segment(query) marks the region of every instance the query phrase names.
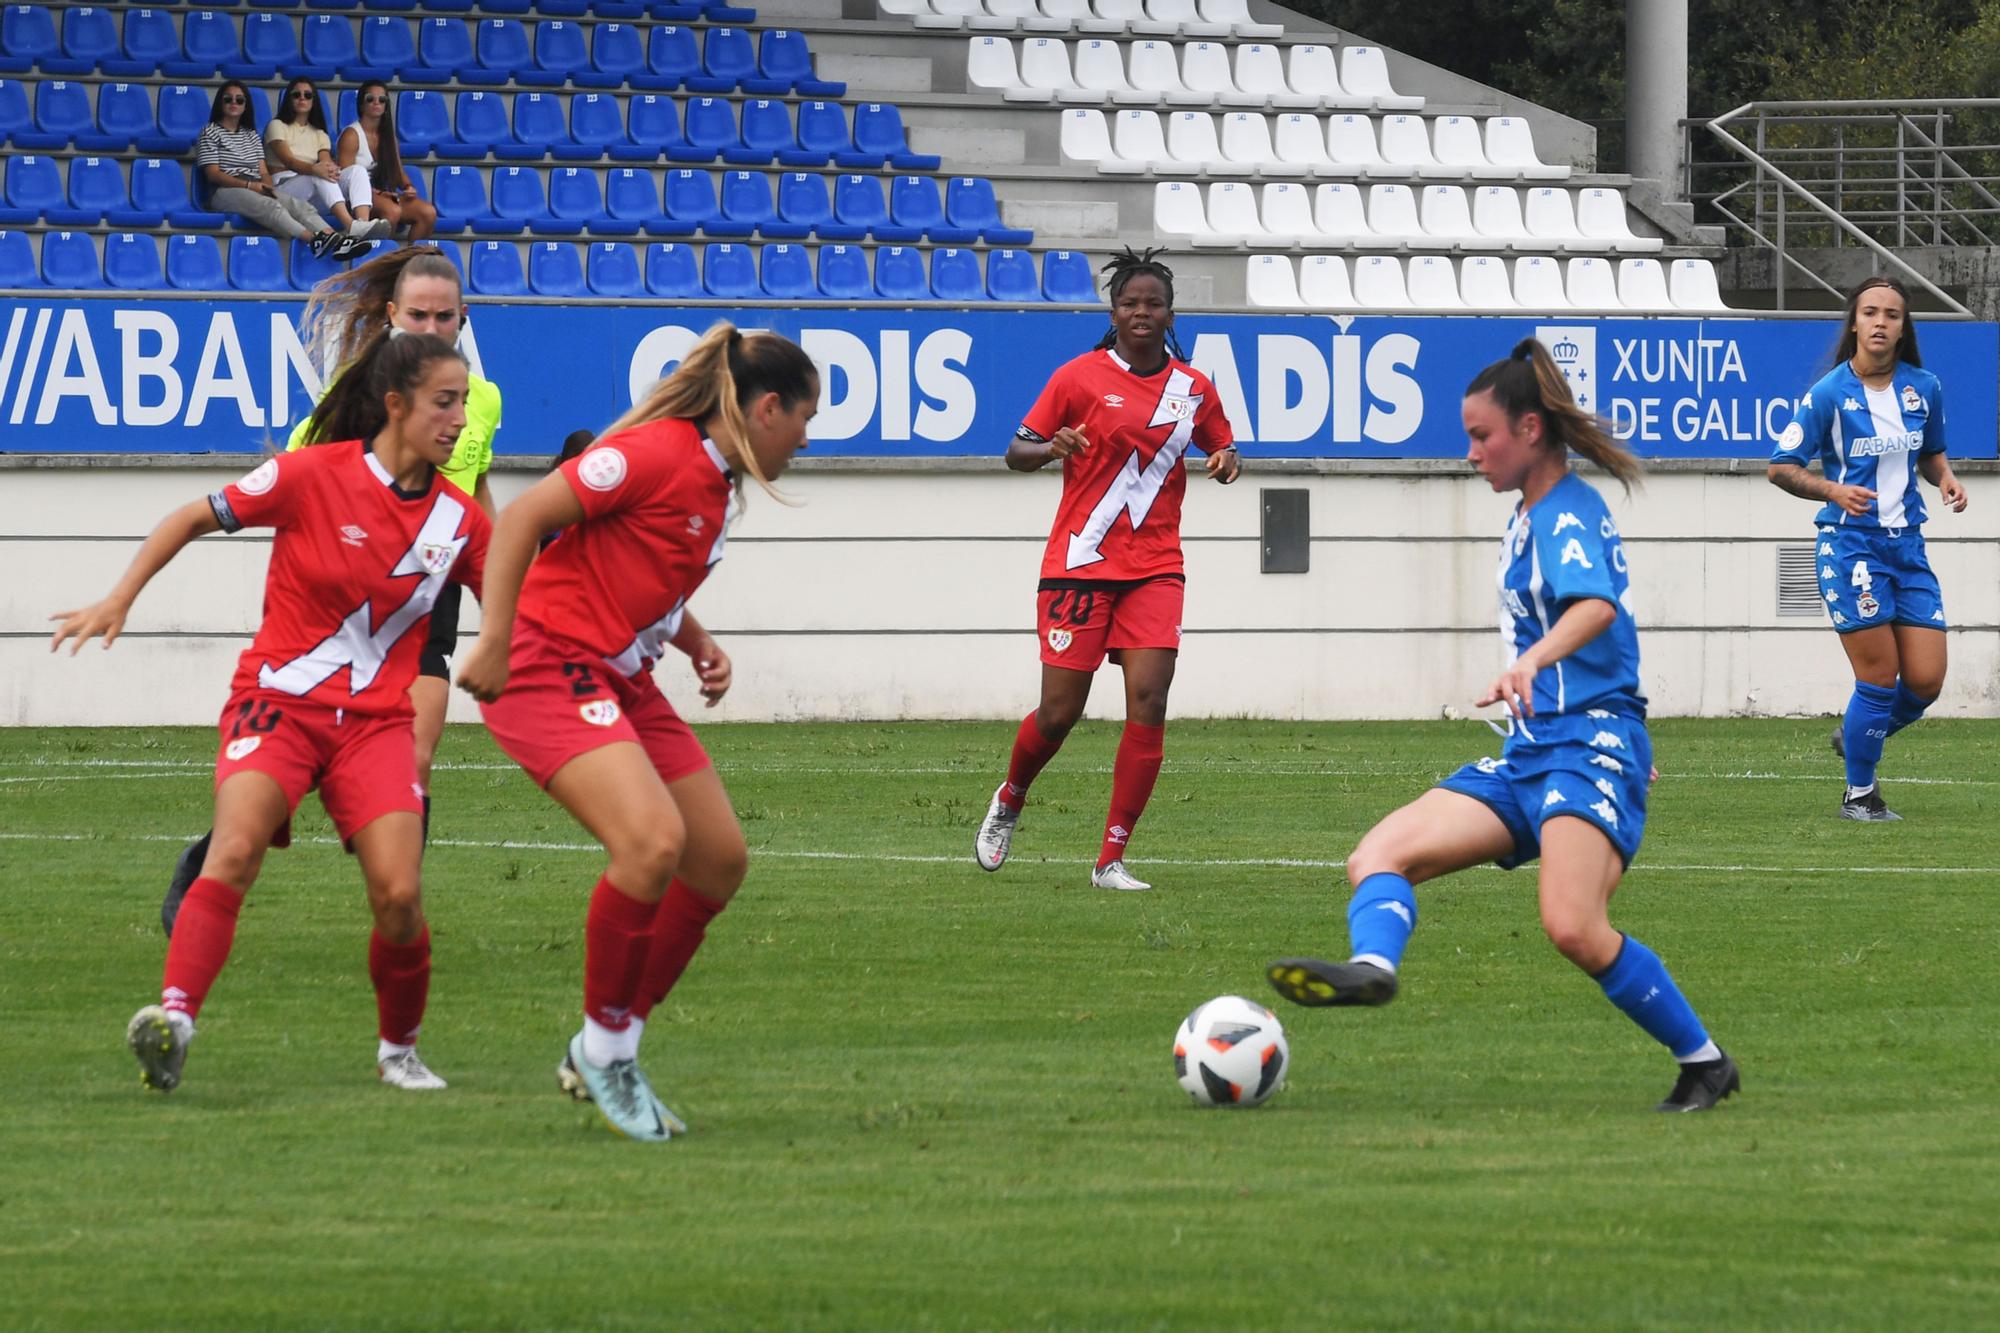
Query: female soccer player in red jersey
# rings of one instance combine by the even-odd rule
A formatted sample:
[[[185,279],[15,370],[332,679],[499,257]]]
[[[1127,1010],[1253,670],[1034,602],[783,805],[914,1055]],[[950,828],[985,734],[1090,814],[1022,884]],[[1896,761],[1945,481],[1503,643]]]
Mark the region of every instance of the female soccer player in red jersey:
[[[173,512],[151,533],[110,595],[89,607],[58,614],[52,650],[73,639],[72,654],[93,636],[114,642],[139,591],[187,544],[207,533],[261,526],[276,528],[259,630],[240,661],[221,720],[212,841],[169,942],[161,1003],[140,1008],[127,1029],[145,1085],[165,1093],[178,1086],[199,1010],[230,952],[243,896],[257,878],[267,847],[289,845],[291,812],[315,786],[339,835],[360,862],[375,922],[368,958],[379,1014],[378,1074],[387,1083],[413,1091],[445,1087],[414,1050],[429,991],[430,940],[420,901],[421,821],[409,694],[433,604],[449,581],[478,589],[491,525],[469,496],[438,477],[465,423],[467,365],[449,342],[427,335],[393,338],[380,333],[320,403],[313,417],[331,443],[269,459],[241,480]]]
[[[583,1028],[570,1043],[557,1075],[565,1091],[595,1103],[614,1129],[637,1140],[662,1141],[686,1128],[656,1095],[636,1061],[644,1020],[669,991],[747,872],[748,851],[728,797],[698,740],[661,693],[651,673],[670,645],[692,659],[703,698],[713,707],[732,683],[731,661],[686,606],[723,553],[725,527],[744,472],[766,486],[806,444],[806,425],[817,409],[819,377],[807,354],[777,334],[744,334],[720,322],[690,349],[676,370],[586,449],[504,508],[496,526],[479,639],[461,663],[458,684],[483,702],[483,718],[501,746],[610,853],[587,912]],[[537,559],[537,542],[561,530]]]
[[[1057,370],[1006,451],[1007,466],[1026,473],[1061,459],[1064,492],[1043,560],[1037,598],[1042,675],[1039,706],[1019,726],[1006,779],[995,794],[975,839],[975,858],[983,870],[997,871],[1005,861],[1030,784],[1057,751],[1083,712],[1095,672],[1108,653],[1124,671],[1127,717],[1117,754],[1106,830],[1091,881],[1096,887],[1140,891],[1151,887],[1128,871],[1122,858],[1160,770],[1167,701],[1179,647],[1185,583],[1178,528],[1187,479],[1182,461],[1191,443],[1206,452],[1206,474],[1224,484],[1235,481],[1241,467],[1228,422],[1209,379],[1188,364],[1173,335],[1173,277],[1166,265],[1129,251],[1108,264],[1111,329],[1096,348]]]

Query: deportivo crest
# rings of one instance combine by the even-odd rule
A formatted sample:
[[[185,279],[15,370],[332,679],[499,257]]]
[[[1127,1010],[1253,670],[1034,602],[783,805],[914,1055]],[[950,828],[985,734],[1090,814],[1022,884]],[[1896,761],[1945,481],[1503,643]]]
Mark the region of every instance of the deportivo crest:
[[[440,575],[448,572],[454,562],[459,550],[458,543],[443,543],[421,542],[417,548],[419,562],[427,574]]]
[[[263,737],[254,735],[233,740],[225,747],[225,756],[232,761],[241,760],[258,749]]]
[[[619,706],[614,700],[593,700],[579,705],[579,714],[585,722],[596,726],[607,727],[616,723],[622,714]]]
[[[1860,616],[1865,619],[1873,618],[1880,611],[1880,605],[1876,598],[1870,593],[1865,592],[1857,599],[1856,608]]]
[[[1066,629],[1053,628],[1048,631],[1047,640],[1052,651],[1059,653],[1066,651],[1071,645],[1073,641],[1072,632]]]
[[[1903,409],[1907,412],[1921,414],[1927,414],[1928,406],[1914,386],[1906,385],[1903,389],[1901,398]]]
[[[578,464],[577,476],[588,488],[599,491],[608,491],[620,484],[627,474],[627,460],[619,449],[608,445],[586,450]]]
[[[266,493],[275,485],[280,470],[277,458],[271,458],[239,480],[236,487],[244,493],[250,495],[260,495]]]

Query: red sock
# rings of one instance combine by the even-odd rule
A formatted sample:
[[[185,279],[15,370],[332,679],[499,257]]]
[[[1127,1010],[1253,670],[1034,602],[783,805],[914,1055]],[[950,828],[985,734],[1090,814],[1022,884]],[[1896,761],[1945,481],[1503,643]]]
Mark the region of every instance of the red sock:
[[[592,894],[587,915],[584,1001],[585,1015],[606,1029],[620,1032],[628,1026],[649,944],[657,904],[638,901],[615,888],[607,878],[600,878]]]
[[[376,992],[379,1024],[378,1034],[383,1041],[406,1046],[415,1044],[426,1008],[431,972],[431,938],[426,924],[418,939],[408,944],[393,944],[377,932],[371,932],[369,951],[369,973]]]
[[[197,1016],[207,994],[225,964],[231,950],[243,896],[217,879],[198,877],[185,895],[168,947],[163,978],[163,1008],[185,1012],[191,1020]]]
[[[1029,787],[1039,773],[1061,748],[1062,740],[1047,737],[1039,727],[1036,713],[1031,712],[1021,723],[1012,750],[1006,784],[1002,792],[1003,801],[1016,810],[1023,804]]]
[[[706,927],[727,904],[700,896],[677,878],[672,881],[657,910],[639,992],[632,1015],[643,1020],[671,990],[705,937]]]
[[[1122,858],[1128,841],[1146,807],[1162,765],[1164,726],[1149,726],[1126,721],[1114,763],[1113,789],[1104,839],[1097,865],[1101,867]]]

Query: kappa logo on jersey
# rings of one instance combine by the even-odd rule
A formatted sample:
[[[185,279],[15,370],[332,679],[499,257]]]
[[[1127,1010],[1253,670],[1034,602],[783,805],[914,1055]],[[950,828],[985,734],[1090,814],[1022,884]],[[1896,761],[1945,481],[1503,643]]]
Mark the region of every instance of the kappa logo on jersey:
[[[1864,592],[1857,600],[1856,605],[1857,611],[1863,619],[1873,618],[1880,611],[1880,604],[1871,593]]]
[[[1850,396],[1843,401],[1842,406],[1842,410],[1847,411],[1859,411],[1863,410],[1862,405],[1854,398]]]
[[[1801,448],[1805,439],[1803,426],[1795,421],[1786,427],[1779,437],[1778,445],[1781,452],[1795,452]]]
[[[601,727],[607,727],[616,723],[621,715],[620,707],[615,701],[606,699],[586,702],[579,706],[579,714],[586,723]]]
[[[1544,808],[1561,803],[1566,803],[1566,799],[1560,790],[1549,788],[1545,795]]]
[[[1830,543],[1821,542],[1818,553],[1822,555],[1830,556],[1834,554],[1833,548]]]
[[[1837,576],[1836,571],[1829,565],[1822,565],[1820,572],[1820,577],[1824,580],[1834,580]]]
[[[1552,530],[1551,536],[1557,536],[1570,527],[1574,527],[1580,530],[1584,527],[1583,522],[1572,512],[1563,512],[1559,516]]]
[[[1413,926],[1414,924],[1409,908],[1403,903],[1394,901],[1386,901],[1376,904],[1378,910],[1388,911],[1396,915],[1407,925]]]
[[[1066,651],[1071,645],[1073,638],[1072,632],[1066,629],[1053,628],[1048,631],[1047,637],[1051,650],[1058,653]]]
[[[1586,716],[1592,719],[1599,720],[1608,720],[1614,716],[1609,710],[1592,708],[1586,711]]]
[[[262,736],[254,735],[231,740],[225,748],[225,756],[231,761],[239,761],[257,750],[261,744]]]
[[[1946,620],[1942,613],[1941,608],[1933,611],[1931,618],[1934,621],[1942,623]]]
[[[1914,386],[1906,385],[1902,392],[1902,408],[1907,412],[1923,415],[1927,415],[1928,406]]]
[[[1475,762],[1475,768],[1482,773],[1492,775],[1504,761],[1490,757],[1483,757]]]
[[[1847,623],[1847,617],[1842,613],[1836,610],[1831,613],[1833,622],[1838,625]]]
[[[1608,799],[1592,804],[1589,808],[1602,819],[1613,828],[1617,828],[1619,822],[1616,809],[1612,805]]]
[[[1593,754],[1590,758],[1589,762],[1594,765],[1620,774],[1624,772],[1623,764],[1612,756],[1604,754]]]
[[[347,524],[340,529],[342,543],[358,547],[364,544],[368,536],[367,532],[355,524]]]
[[[236,483],[238,489],[247,495],[260,495],[270,491],[277,481],[279,472],[279,464],[277,458],[271,458],[249,473]]]
[[[1616,800],[1616,788],[1606,779],[1596,779],[1593,785],[1608,799]]]
[[[1559,563],[1563,565],[1578,563],[1587,571],[1595,568],[1589,560],[1579,540],[1572,537],[1564,546]]]
[[[579,462],[577,474],[585,486],[597,491],[610,491],[619,485],[627,474],[627,461],[623,453],[615,446],[601,446],[586,451]]]
[[[1591,739],[1589,743],[1593,747],[1605,749],[1625,749],[1624,743],[1617,735],[1600,729]]]

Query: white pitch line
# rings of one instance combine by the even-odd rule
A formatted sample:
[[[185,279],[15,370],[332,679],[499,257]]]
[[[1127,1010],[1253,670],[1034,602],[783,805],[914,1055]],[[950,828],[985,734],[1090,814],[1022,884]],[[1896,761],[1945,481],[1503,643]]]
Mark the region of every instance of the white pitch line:
[[[1627,873],[1645,873],[1914,875],[2000,875],[2000,866],[1940,866],[1930,867],[1641,863]],[[970,856],[783,850],[752,847],[752,859],[847,861],[868,863],[949,865],[970,864]],[[1138,865],[1189,868],[1275,867],[1338,870],[1345,865],[1343,860],[1272,857],[1234,858],[1146,858]],[[597,843],[499,840],[432,839],[430,846],[498,851],[602,852]],[[149,834],[88,835],[81,834],[0,832],[0,841],[65,843],[129,841],[178,844],[192,842],[193,835]],[[295,838],[295,843],[336,847],[340,840],[330,837]],[[1058,866],[1069,864],[1051,859],[1021,860],[1026,864]],[[1472,869],[1499,872],[1497,867],[1483,865]]]

